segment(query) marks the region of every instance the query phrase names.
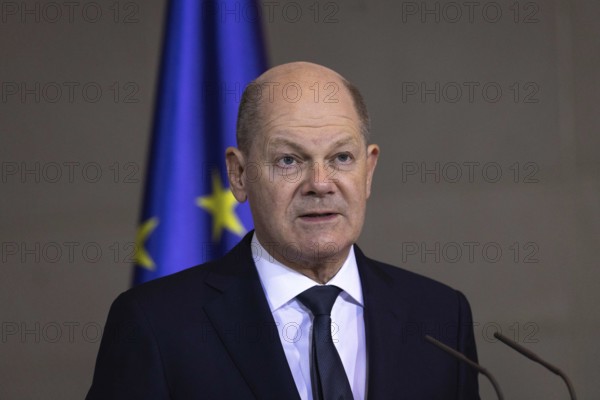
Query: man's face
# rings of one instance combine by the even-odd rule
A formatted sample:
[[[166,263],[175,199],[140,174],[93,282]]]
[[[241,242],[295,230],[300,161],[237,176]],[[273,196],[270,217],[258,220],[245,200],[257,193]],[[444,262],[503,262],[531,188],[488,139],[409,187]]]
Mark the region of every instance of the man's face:
[[[260,128],[245,158],[244,189],[251,207],[257,236],[261,244],[280,261],[287,265],[294,264],[303,268],[311,268],[327,262],[342,263],[350,247],[358,238],[363,225],[367,199],[370,194],[371,182],[379,151],[376,145],[366,146],[360,130],[360,122],[350,95],[339,80],[321,78],[306,82],[294,81],[302,85],[302,99],[293,103],[280,96],[263,105]],[[321,90],[331,80],[340,91],[330,99],[338,102],[324,102],[325,95],[318,99],[309,87],[317,82]]]

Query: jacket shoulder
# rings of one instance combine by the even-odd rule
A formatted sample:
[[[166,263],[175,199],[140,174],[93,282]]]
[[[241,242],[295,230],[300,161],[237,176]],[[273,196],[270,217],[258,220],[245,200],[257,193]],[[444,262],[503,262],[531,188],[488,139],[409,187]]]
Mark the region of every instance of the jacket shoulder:
[[[253,277],[256,273],[253,263],[248,237],[246,237],[224,256],[218,259],[185,269],[176,273],[149,281],[132,288],[123,293],[120,297],[135,299],[139,301],[147,301],[158,298],[159,301],[170,302],[178,299],[182,301],[189,300],[188,297],[193,297],[196,302],[210,298],[229,282],[234,281],[230,278],[242,278]]]
[[[390,284],[395,285],[399,285],[412,292],[436,292],[449,294],[457,292],[456,290],[449,286],[436,280],[406,269],[379,261],[366,257],[365,259],[370,266],[372,268],[379,274],[386,277]]]
[[[386,288],[391,295],[387,298],[394,303],[398,301],[402,304],[411,304],[414,309],[429,310],[437,314],[441,311],[454,314],[466,310],[470,315],[470,307],[467,299],[461,292],[447,285],[436,280],[394,265],[375,260],[367,257],[358,248],[357,252],[357,261],[364,266],[361,279],[365,278],[370,282],[378,282],[377,286],[367,283],[371,291]]]

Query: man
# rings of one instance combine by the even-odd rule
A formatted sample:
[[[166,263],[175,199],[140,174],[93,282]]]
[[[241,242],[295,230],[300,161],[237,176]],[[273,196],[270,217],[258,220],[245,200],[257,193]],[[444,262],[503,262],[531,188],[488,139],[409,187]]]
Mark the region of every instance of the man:
[[[278,66],[261,75],[244,93],[238,118],[238,148],[227,148],[226,157],[231,189],[238,202],[249,201],[256,227],[229,253],[221,259],[146,284],[123,293],[111,307],[88,399],[337,399],[479,399],[476,373],[422,339],[428,333],[476,360],[470,309],[464,295],[430,279],[369,259],[355,246],[364,222],[366,204],[379,153],[378,145],[368,144],[369,118],[359,91],[337,73],[319,65],[299,62]]]

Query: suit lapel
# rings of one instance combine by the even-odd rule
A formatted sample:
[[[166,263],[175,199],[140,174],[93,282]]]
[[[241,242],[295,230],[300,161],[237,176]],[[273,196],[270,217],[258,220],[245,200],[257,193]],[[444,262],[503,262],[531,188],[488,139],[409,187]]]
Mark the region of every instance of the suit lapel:
[[[265,399],[300,399],[270,310],[256,270],[252,258],[250,247],[251,232],[237,247],[223,259],[222,270],[213,272],[205,282],[223,293],[204,307],[210,321],[256,398]]]
[[[365,310],[364,315],[367,355],[367,399],[378,399],[391,398],[398,395],[393,388],[402,387],[404,383],[397,381],[403,377],[394,366],[398,365],[398,357],[402,357],[410,350],[402,339],[402,330],[408,320],[408,305],[393,289],[391,279],[385,272],[369,261],[356,245],[355,251],[363,292]]]

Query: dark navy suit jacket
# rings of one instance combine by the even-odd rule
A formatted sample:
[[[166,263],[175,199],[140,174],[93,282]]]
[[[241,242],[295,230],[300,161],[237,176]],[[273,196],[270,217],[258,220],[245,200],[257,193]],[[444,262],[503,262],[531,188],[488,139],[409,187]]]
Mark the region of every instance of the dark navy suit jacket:
[[[300,400],[264,293],[250,252],[251,232],[230,252],[222,258],[139,286],[120,295],[111,306],[99,351],[92,385],[87,400],[181,399],[240,400],[252,399]],[[372,400],[388,399],[427,400],[479,399],[476,373],[466,365],[457,361],[423,339],[424,334],[429,334],[476,360],[476,351],[469,303],[461,293],[432,280],[404,270],[369,259],[355,246],[355,252],[364,295],[364,312],[367,352],[367,399]]]

